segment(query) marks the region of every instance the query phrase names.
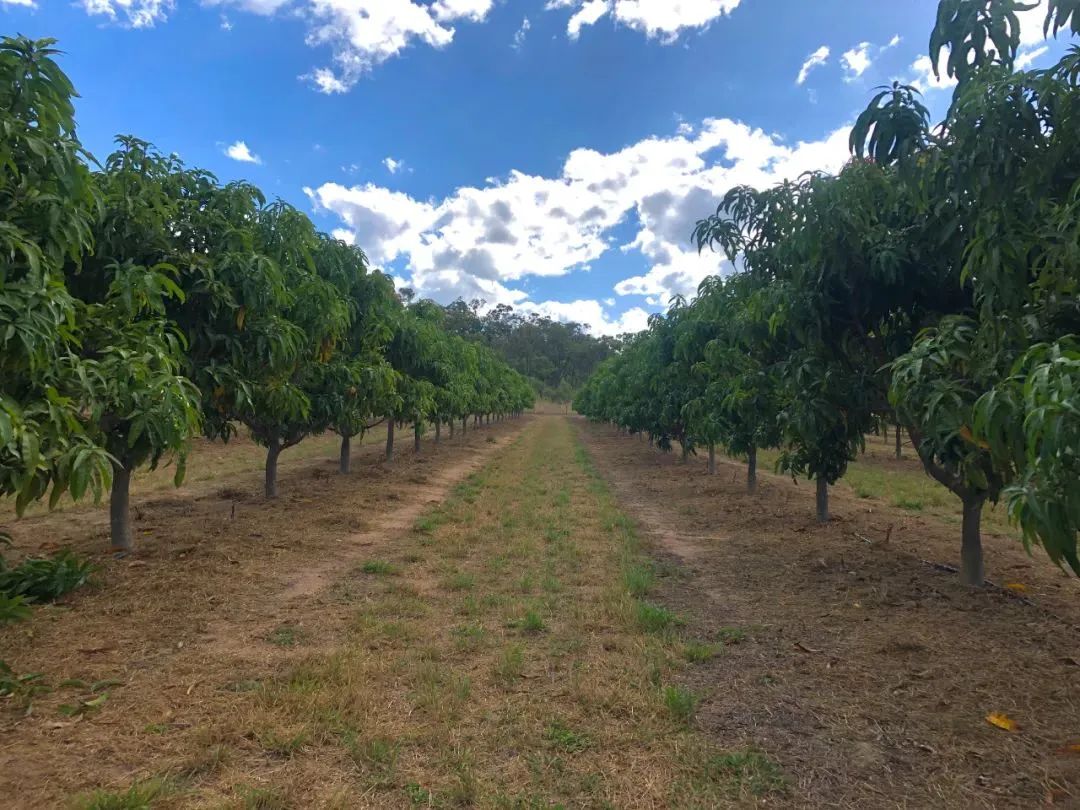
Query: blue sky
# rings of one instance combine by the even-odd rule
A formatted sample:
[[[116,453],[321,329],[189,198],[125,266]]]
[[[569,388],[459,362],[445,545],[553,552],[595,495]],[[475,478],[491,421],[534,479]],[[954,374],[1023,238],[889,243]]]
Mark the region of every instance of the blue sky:
[[[78,117],[82,141],[98,158],[106,156],[116,133],[133,133],[227,180],[245,178],[310,213],[321,228],[361,244],[375,263],[424,294],[446,303],[461,295],[584,322],[599,334],[638,329],[676,293],[691,293],[706,275],[724,270],[717,256],[697,256],[687,241],[692,227],[734,183],[768,184],[812,168],[837,169],[846,157],[847,129],[877,85],[896,78],[922,86],[932,109],[944,109],[951,89],[935,81],[924,53],[938,0],[324,0],[0,0],[6,33],[56,37],[67,54],[61,62],[79,90]],[[1066,43],[1042,42],[1040,8],[1024,18],[1023,61],[1040,67],[1064,49]]]

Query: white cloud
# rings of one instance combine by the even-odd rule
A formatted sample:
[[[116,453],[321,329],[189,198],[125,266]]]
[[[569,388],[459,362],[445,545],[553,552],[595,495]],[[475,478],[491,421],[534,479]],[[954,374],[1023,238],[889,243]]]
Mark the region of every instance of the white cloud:
[[[823,45],[808,57],[802,66],[796,80],[797,84],[801,85],[805,83],[811,71],[826,64],[831,52],[829,47]]]
[[[547,301],[535,303],[526,301],[516,307],[524,312],[535,313],[561,322],[575,322],[585,324],[594,335],[605,335],[612,336],[643,331],[648,327],[649,312],[639,307],[634,307],[616,317],[612,317],[606,310],[615,304],[585,299],[568,302]]]
[[[703,28],[724,15],[729,14],[740,5],[741,0],[547,0],[545,10],[574,9],[567,26],[568,37],[577,39],[583,27],[594,24],[603,17],[610,14],[616,22],[643,33],[650,38],[656,38],[668,43],[675,41],[684,29]]]
[[[870,42],[862,42],[850,50],[844,52],[841,58],[841,62],[846,72],[845,81],[853,81],[863,75],[873,62],[869,54],[872,46]]]
[[[526,40],[527,34],[531,27],[530,21],[528,17],[524,17],[521,25],[513,37],[512,46],[515,50],[520,50]]]
[[[948,60],[948,52],[943,50],[939,59],[938,68],[938,75],[934,74],[930,57],[926,55],[919,56],[911,66],[914,75],[907,80],[909,84],[924,93],[930,90],[946,90],[955,87],[958,81],[948,77],[946,67]]]
[[[36,9],[37,7],[35,0],[0,0],[0,5],[9,6],[18,6],[27,8]]]
[[[404,162],[393,158],[394,157],[387,157],[383,160],[383,164],[391,174],[395,174],[404,169]]]
[[[222,14],[220,18],[220,28],[225,31],[230,31],[233,29],[233,25],[229,19],[226,15]]]
[[[881,48],[882,52],[893,48],[899,45],[902,41],[902,37],[898,34],[893,36],[887,44]]]
[[[789,145],[778,137],[729,119],[708,119],[693,127],[681,126],[670,136],[648,138],[609,154],[582,147],[571,152],[557,176],[543,177],[515,171],[482,187],[461,187],[442,199],[422,200],[373,184],[347,186],[331,182],[305,190],[318,212],[336,214],[347,231],[379,267],[393,266],[421,294],[445,302],[460,296],[519,306],[538,306],[522,288],[521,280],[532,277],[560,277],[581,271],[600,257],[618,251],[642,264],[645,272],[617,283],[613,291],[620,296],[643,296],[647,306],[664,306],[672,294],[692,295],[705,277],[726,269],[722,257],[709,251],[699,256],[689,241],[694,222],[713,211],[724,192],[735,184],[766,186],[811,169],[837,170],[847,159],[847,128],[840,128],[819,141]],[[617,318],[600,319],[592,309],[589,322],[595,330],[614,330]],[[621,245],[615,236],[629,226],[633,237]]]
[[[134,28],[148,28],[166,20],[174,7],[174,0],[79,0],[78,4],[91,16],[104,16]]]
[[[230,158],[236,161],[255,164],[261,164],[262,160],[258,155],[252,153],[245,141],[238,140],[225,149],[225,154]]]
[[[1016,60],[1015,66],[1017,70],[1026,70],[1031,64],[1049,51],[1049,47],[1044,45],[1019,54]]]

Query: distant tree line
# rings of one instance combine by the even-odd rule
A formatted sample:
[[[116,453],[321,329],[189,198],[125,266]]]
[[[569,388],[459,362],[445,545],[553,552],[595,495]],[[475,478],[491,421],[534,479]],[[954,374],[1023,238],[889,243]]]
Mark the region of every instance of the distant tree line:
[[[509,366],[529,379],[542,398],[560,402],[569,402],[575,393],[589,378],[601,362],[613,354],[623,342],[626,337],[595,337],[580,323],[558,321],[543,315],[515,311],[511,306],[501,304],[485,311],[486,302],[477,299],[467,302],[460,298],[444,308],[444,324],[447,332],[488,347]]]

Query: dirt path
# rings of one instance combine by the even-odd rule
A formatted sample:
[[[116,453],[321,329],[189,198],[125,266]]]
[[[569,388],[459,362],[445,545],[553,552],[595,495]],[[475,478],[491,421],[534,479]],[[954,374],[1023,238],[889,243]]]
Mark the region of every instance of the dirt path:
[[[756,498],[745,494],[742,467],[727,463],[714,478],[706,475],[703,462],[686,465],[604,427],[578,422],[586,446],[623,505],[647,532],[662,576],[658,599],[684,616],[688,635],[726,641],[725,653],[686,674],[684,682],[704,697],[697,722],[722,748],[756,746],[778,761],[794,787],[784,806],[829,807],[989,807],[1080,806],[1080,705],[1075,688],[1080,666],[1080,588],[1037,554],[1031,559],[1009,538],[987,537],[988,575],[1000,582],[1019,582],[1035,605],[994,592],[973,593],[919,560],[953,562],[958,552],[958,529],[935,521],[834,492],[834,522],[822,528],[813,521],[813,490],[776,476],[766,476]],[[1013,733],[986,722],[991,712],[1004,713],[1019,725]]]
[[[528,422],[521,420],[482,428],[436,446],[427,442],[419,456],[405,451],[393,465],[382,464],[378,446],[355,450],[353,475],[337,476],[335,459],[292,463],[281,479],[279,501],[264,503],[257,471],[222,479],[212,492],[203,487],[134,503],[139,546],[133,560],[116,561],[103,554],[101,516],[64,513],[31,518],[18,524],[16,537],[22,547],[51,547],[57,538],[101,562],[98,588],[77,593],[65,604],[39,608],[32,622],[7,628],[0,635],[0,655],[16,673],[39,673],[51,691],[33,697],[31,714],[25,716],[17,697],[0,710],[0,793],[5,807],[57,807],[74,792],[96,785],[128,784],[147,772],[206,767],[186,760],[182,737],[202,733],[232,690],[241,690],[298,657],[301,637],[308,652],[328,642],[351,615],[345,595],[335,590],[342,577],[366,560],[390,553],[423,513],[444,500],[453,487],[480,468]],[[103,706],[83,706],[107,695]]]

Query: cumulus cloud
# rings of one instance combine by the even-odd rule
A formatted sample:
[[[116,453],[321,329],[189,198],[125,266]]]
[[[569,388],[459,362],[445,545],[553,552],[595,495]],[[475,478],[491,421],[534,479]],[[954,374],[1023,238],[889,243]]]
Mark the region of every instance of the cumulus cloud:
[[[79,0],[78,4],[91,16],[106,16],[111,20],[135,28],[148,28],[166,20],[174,7],[174,0]]]
[[[863,75],[873,62],[870,56],[871,42],[861,42],[860,44],[842,54],[841,61],[846,73],[845,81],[853,81]]]
[[[638,307],[631,308],[616,317],[609,314],[608,309],[614,306],[614,302],[584,299],[570,302],[549,301],[536,303],[524,302],[518,305],[518,309],[527,312],[533,312],[562,322],[575,322],[585,324],[594,335],[605,335],[612,336],[643,331],[648,327],[649,314],[645,309]]]
[[[234,161],[256,164],[261,164],[262,159],[257,155],[252,152],[244,140],[238,140],[225,148],[225,154]]]
[[[719,18],[734,11],[740,4],[741,0],[547,0],[545,10],[568,9],[574,10],[567,23],[567,35],[572,39],[577,39],[583,27],[594,24],[604,16],[611,15],[615,22],[665,42],[674,42],[684,29],[703,28]]]
[[[462,187],[442,199],[422,200],[372,184],[348,186],[331,181],[305,190],[318,212],[336,214],[345,230],[380,267],[395,264],[408,283],[422,294],[445,302],[460,296],[519,306],[535,306],[520,285],[527,277],[560,277],[580,271],[604,255],[618,251],[646,268],[642,274],[620,281],[612,290],[619,296],[643,296],[645,306],[662,306],[674,294],[692,295],[705,277],[726,270],[722,258],[709,252],[699,256],[688,240],[696,220],[712,212],[727,189],[738,184],[765,186],[812,169],[836,170],[847,158],[847,128],[840,128],[818,141],[787,144],[779,137],[729,119],[708,119],[695,126],[683,125],[667,137],[651,137],[611,153],[584,148],[571,151],[557,176],[545,177],[514,171],[481,187]],[[593,330],[616,329],[617,319],[600,320],[597,309],[589,310]],[[615,236],[629,228],[633,236],[622,244]]]
[[[827,63],[831,52],[829,47],[823,45],[811,54],[802,65],[796,80],[797,85],[803,85],[806,81],[811,71],[818,67],[823,66]]]
[[[27,8],[36,9],[37,7],[35,0],[0,0],[0,5],[9,6],[7,5],[15,6],[19,6]]]

